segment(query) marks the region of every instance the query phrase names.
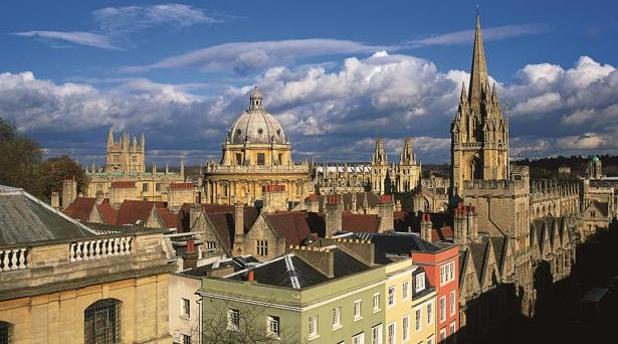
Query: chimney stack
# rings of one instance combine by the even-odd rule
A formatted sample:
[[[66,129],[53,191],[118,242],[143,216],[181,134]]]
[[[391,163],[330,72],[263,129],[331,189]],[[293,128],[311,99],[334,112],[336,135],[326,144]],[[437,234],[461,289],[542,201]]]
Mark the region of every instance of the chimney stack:
[[[197,252],[195,248],[195,243],[193,239],[189,239],[191,240],[188,240],[184,252],[182,256],[183,260],[183,270],[189,269],[197,267],[197,260],[198,256]]]
[[[60,197],[59,192],[55,191],[51,193],[51,207],[58,209],[60,208]]]
[[[239,246],[235,248],[238,249],[242,245],[244,238],[244,204],[240,202],[236,202],[234,205],[234,246]]]
[[[432,242],[432,222],[431,222],[429,213],[422,213],[421,216],[421,238],[426,241],[431,242]]]
[[[101,205],[104,199],[104,193],[101,191],[97,191],[96,194],[96,204]]]
[[[338,232],[342,230],[342,220],[343,206],[340,195],[328,195],[326,201],[326,209],[325,214],[326,230],[325,237],[332,237]]]
[[[391,195],[382,195],[380,201],[380,202],[377,206],[377,211],[379,220],[378,231],[380,233],[389,232],[394,230],[393,204]]]
[[[62,209],[66,209],[70,204],[74,202],[77,197],[77,183],[74,177],[70,177],[63,180],[62,199]]]
[[[319,196],[316,194],[310,194],[305,200],[308,212],[312,212],[317,213],[319,212]]]
[[[466,245],[467,243],[468,230],[467,209],[464,205],[460,202],[457,207],[454,211],[454,220],[453,224],[454,238],[455,243],[461,245]]]
[[[473,241],[476,241],[478,237],[478,226],[477,215],[475,211],[475,209],[471,204],[468,206],[467,221],[467,225],[469,239]]]

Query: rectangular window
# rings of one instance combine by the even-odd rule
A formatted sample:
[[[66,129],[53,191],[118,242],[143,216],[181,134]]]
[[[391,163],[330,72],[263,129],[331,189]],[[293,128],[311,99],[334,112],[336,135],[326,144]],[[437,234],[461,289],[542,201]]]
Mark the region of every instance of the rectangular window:
[[[439,333],[440,335],[440,342],[443,342],[446,338],[446,328],[442,328],[444,329],[441,329]]]
[[[454,261],[451,261],[451,262],[444,264],[440,267],[440,284],[441,286],[445,284],[454,280],[455,278],[455,265]]]
[[[402,285],[402,299],[404,300],[408,299],[409,289],[409,281],[404,281]]]
[[[382,344],[382,324],[380,324],[373,327],[372,328],[372,344]]]
[[[256,243],[256,247],[257,255],[260,256],[267,256],[268,254],[268,241],[266,240],[257,240]]]
[[[446,297],[442,296],[439,300],[439,312],[440,322],[442,322],[446,320]]]
[[[161,183],[156,183],[155,186],[155,190],[158,192],[162,191],[161,190]]]
[[[280,336],[280,318],[276,316],[268,316],[267,319],[267,333],[271,336],[275,338],[279,338]]]
[[[425,288],[425,274],[423,271],[415,276],[415,292],[418,293],[424,290]]]
[[[381,294],[377,293],[373,295],[373,311],[376,312],[380,310],[380,295]]]
[[[410,331],[409,330],[409,315],[407,315],[402,318],[402,340],[405,341],[409,340]]]
[[[456,308],[456,297],[455,292],[454,290],[450,292],[450,302],[449,306],[450,310],[450,314],[451,316],[455,314]]]
[[[427,344],[434,344],[434,340],[433,335],[427,338]]]
[[[143,183],[142,186],[142,191],[144,192],[148,192],[148,185],[147,183]]]
[[[450,335],[453,336],[455,335],[456,331],[456,322],[454,321],[450,323]]]
[[[364,344],[364,333],[360,333],[352,337],[352,344]]]
[[[389,307],[395,304],[395,288],[394,286],[388,288],[388,303]]]
[[[263,153],[257,153],[257,165],[265,165],[265,154]]]
[[[236,165],[242,165],[242,154],[240,153],[236,153]]]
[[[181,298],[181,315],[186,317],[190,317],[190,300],[183,298]]]
[[[183,334],[182,337],[182,343],[185,344],[191,344],[191,336]]]
[[[361,319],[361,309],[362,301],[360,300],[356,300],[355,302],[354,300],[354,305],[353,309],[354,319],[355,321]]]
[[[309,338],[313,338],[318,336],[318,315],[314,315],[309,317]]]
[[[396,324],[397,323],[393,322],[389,324],[387,330],[387,344],[395,344],[396,342],[396,337],[395,339],[396,333]]]
[[[341,307],[337,307],[332,309],[332,325],[333,329],[341,327]]]
[[[215,251],[216,247],[216,242],[212,241],[206,241],[206,246],[205,250],[208,252],[212,252]]]
[[[431,302],[427,304],[427,323],[430,324],[433,322],[433,303]]]
[[[415,328],[418,332],[421,328],[421,317],[422,319],[421,311],[420,309],[416,309],[415,312]]]
[[[227,316],[227,329],[233,331],[238,331],[239,329],[240,321],[240,317],[239,310],[233,309],[228,309]]]

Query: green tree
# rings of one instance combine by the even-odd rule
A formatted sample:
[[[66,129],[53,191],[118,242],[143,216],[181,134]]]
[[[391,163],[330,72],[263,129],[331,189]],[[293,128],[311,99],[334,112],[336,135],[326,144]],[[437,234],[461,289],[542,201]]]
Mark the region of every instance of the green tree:
[[[0,184],[5,185],[22,188],[34,195],[38,197],[45,197],[44,189],[40,170],[42,158],[42,152],[37,142],[20,133],[15,126],[4,119],[0,118]]]
[[[76,179],[78,192],[83,192],[86,181],[86,176],[80,165],[73,159],[66,155],[62,155],[62,156],[50,158],[44,161],[41,165],[41,176],[45,195],[49,196],[54,191],[62,192],[63,182],[66,178],[73,177]]]

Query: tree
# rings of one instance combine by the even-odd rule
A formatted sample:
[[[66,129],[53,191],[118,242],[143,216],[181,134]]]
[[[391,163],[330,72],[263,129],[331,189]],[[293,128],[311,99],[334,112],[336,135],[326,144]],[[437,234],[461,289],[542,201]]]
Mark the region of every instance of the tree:
[[[0,118],[0,184],[21,188],[38,197],[45,197],[44,189],[41,177],[40,165],[42,158],[42,152],[37,142],[27,137],[18,131],[16,127],[4,119]]]
[[[216,307],[204,310],[206,318],[202,321],[202,343],[209,343],[232,344],[251,344],[298,343],[297,334],[282,330],[279,337],[267,332],[266,309],[262,307],[249,305],[238,303],[227,302]],[[230,326],[229,311],[233,311],[237,326],[232,325],[233,329]]]
[[[73,177],[76,179],[78,192],[83,191],[86,183],[86,176],[80,165],[73,159],[66,155],[62,155],[62,156],[50,158],[44,161],[41,165],[41,177],[45,195],[50,195],[54,191],[62,191],[63,182],[66,178]]]

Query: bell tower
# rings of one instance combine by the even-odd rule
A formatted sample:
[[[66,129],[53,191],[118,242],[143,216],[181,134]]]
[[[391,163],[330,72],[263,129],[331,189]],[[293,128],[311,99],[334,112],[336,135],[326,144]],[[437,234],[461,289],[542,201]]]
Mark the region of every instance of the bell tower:
[[[463,186],[465,181],[476,180],[508,180],[508,153],[509,149],[508,134],[508,123],[503,117],[495,84],[490,87],[480,22],[480,16],[477,11],[472,62],[469,86],[467,93],[465,85],[462,85],[457,113],[451,125],[451,166],[452,170],[451,185],[451,195],[463,195]]]

